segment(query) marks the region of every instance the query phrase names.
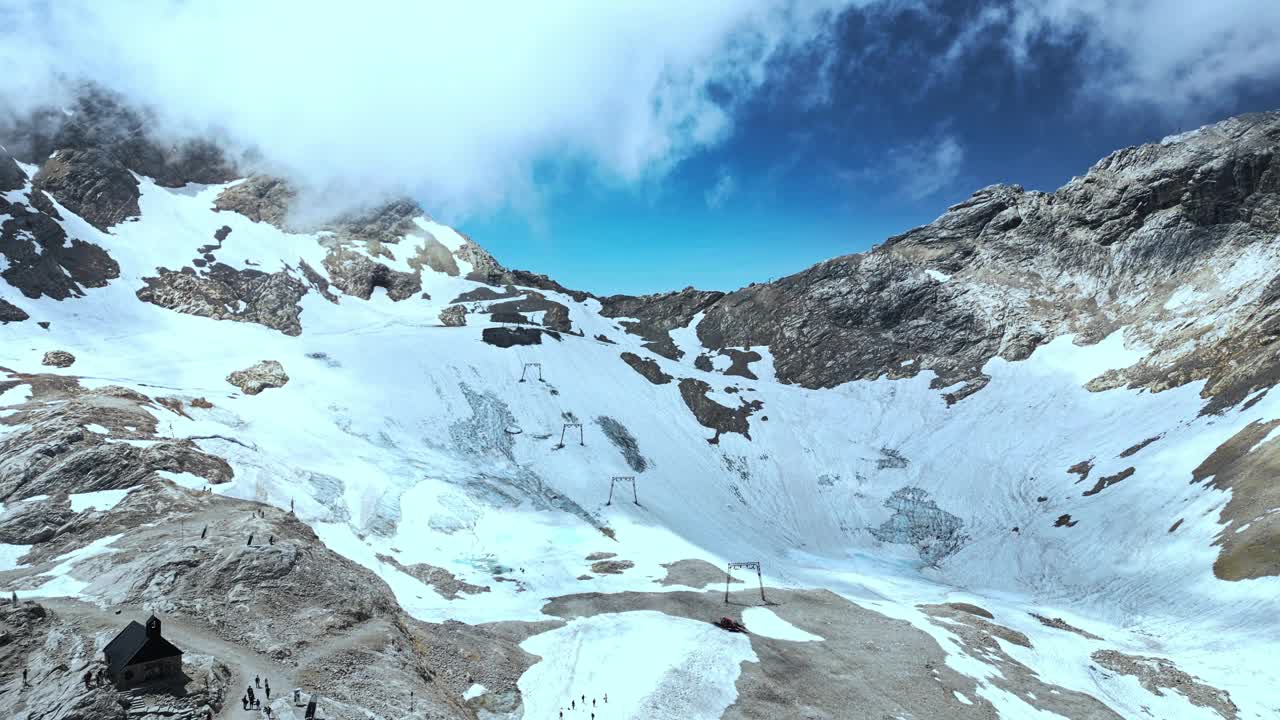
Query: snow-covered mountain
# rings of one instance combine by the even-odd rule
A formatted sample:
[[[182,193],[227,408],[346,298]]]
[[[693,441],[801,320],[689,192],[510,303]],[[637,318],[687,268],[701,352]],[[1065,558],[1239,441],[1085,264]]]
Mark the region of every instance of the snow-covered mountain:
[[[1053,194],[1002,185],[981,190],[928,225],[790,277],[733,292],[599,297],[500,264],[477,244],[404,200],[318,223],[298,220],[289,184],[260,174],[245,178],[212,143],[158,144],[138,115],[95,97],[63,116],[43,115],[7,132],[0,176],[0,587],[27,602],[3,606],[4,713],[23,718],[135,717],[107,690],[78,684],[123,615],[163,613],[203,687],[181,701],[232,718],[240,686],[257,673],[323,696],[328,717],[355,717],[602,718],[1280,718],[1274,651],[1280,641],[1280,506],[1276,330],[1280,212],[1280,114],[1249,115],[1110,156]],[[761,562],[766,605],[747,570],[725,605],[725,563]],[[750,635],[728,633],[708,623],[724,614],[746,622]],[[16,685],[19,665],[44,675],[32,690]],[[276,710],[302,715],[285,696]]]

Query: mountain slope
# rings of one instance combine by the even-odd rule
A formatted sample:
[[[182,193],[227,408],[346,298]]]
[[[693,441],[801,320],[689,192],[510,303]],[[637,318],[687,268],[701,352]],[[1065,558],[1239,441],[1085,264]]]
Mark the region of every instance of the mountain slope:
[[[76,597],[87,606],[50,606],[65,619],[99,606],[170,612],[191,624],[194,643],[241,643],[261,662],[330,696],[337,717],[401,717],[413,711],[458,718],[550,713],[580,689],[609,693],[618,717],[847,717],[849,707],[900,717],[1275,717],[1269,654],[1277,641],[1277,489],[1271,469],[1280,398],[1273,398],[1272,316],[1279,180],[1270,159],[1280,137],[1280,115],[1243,116],[1161,144],[1117,152],[1054,194],[988,187],[936,220],[867,252],[726,295],[688,290],[658,297],[595,297],[531,273],[507,270],[471,241],[404,201],[316,224],[293,217],[289,185],[263,176],[230,181],[227,159],[155,145],[140,123],[97,123],[86,108],[70,127],[128,127],[128,136],[46,131],[55,141],[6,142],[22,162],[0,156],[0,313],[0,531],[0,582],[28,599]],[[761,561],[777,621],[823,639],[725,638],[698,622],[728,612],[766,630],[774,620],[722,602],[713,563]],[[194,561],[146,552],[157,541],[131,512],[153,501],[158,525],[181,542],[208,515],[215,545]],[[341,668],[366,664],[397,669],[394,700],[342,679]],[[226,378],[267,359],[284,372],[255,394]],[[262,624],[250,635],[226,626],[222,594]],[[309,558],[333,555],[353,589],[321,579]],[[258,529],[231,522],[256,502],[273,507]],[[94,494],[136,487],[108,509],[86,509]],[[871,681],[817,684],[854,663]],[[265,579],[289,589],[290,603],[253,591]],[[307,638],[288,627],[290,610],[311,619]],[[653,657],[645,673],[626,671],[634,657]]]

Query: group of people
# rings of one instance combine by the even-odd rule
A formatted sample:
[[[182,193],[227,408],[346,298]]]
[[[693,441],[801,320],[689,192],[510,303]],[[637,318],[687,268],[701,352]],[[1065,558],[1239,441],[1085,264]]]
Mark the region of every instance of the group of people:
[[[596,716],[595,711],[597,704],[596,698],[592,698],[590,708],[590,720],[595,720]],[[576,711],[579,705],[579,698],[571,698],[571,702],[568,710],[572,712]],[[587,698],[584,694],[580,696],[582,710],[587,711]],[[559,715],[560,720],[565,719],[565,708],[560,708]],[[604,705],[608,703],[608,694],[604,693],[602,697]]]
[[[89,689],[93,687],[108,684],[110,680],[106,669],[100,667],[95,671],[92,669],[86,670],[83,676],[84,688]],[[24,682],[25,680],[25,669],[24,671]]]
[[[245,710],[262,710],[268,718],[272,718],[273,712],[270,703],[272,693],[269,679],[265,679],[255,674],[253,685],[246,688],[246,692],[242,699],[242,704]],[[310,720],[316,718],[318,702],[317,696],[313,693],[306,704],[305,719]],[[301,688],[294,688],[292,698],[294,706],[300,706],[302,692]],[[266,702],[265,706],[255,692],[255,688],[262,690]]]
[[[246,693],[242,698],[242,704],[245,710],[252,709],[260,709],[262,705],[261,700],[255,695],[255,687],[263,689],[268,706],[265,710],[269,718],[271,714],[271,710],[269,706],[270,701],[271,691],[269,680],[264,681],[257,675],[254,676],[254,686],[247,686]]]

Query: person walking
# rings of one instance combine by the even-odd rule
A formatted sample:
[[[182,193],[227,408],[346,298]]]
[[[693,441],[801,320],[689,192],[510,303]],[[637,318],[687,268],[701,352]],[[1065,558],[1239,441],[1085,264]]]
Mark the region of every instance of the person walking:
[[[271,691],[269,681],[265,681],[264,684],[264,691],[266,699],[269,704],[271,696]]]
[[[242,697],[242,703],[243,709],[247,711],[249,707],[249,699],[247,694]]]
[[[255,683],[255,687],[261,687],[260,679],[258,675],[255,674],[254,683]]]
[[[609,703],[608,702],[608,696],[606,692],[603,697],[605,704]]]
[[[571,699],[571,710],[575,710],[576,708],[576,700]]]
[[[22,672],[23,686],[29,686],[28,677],[28,669],[24,667]]]

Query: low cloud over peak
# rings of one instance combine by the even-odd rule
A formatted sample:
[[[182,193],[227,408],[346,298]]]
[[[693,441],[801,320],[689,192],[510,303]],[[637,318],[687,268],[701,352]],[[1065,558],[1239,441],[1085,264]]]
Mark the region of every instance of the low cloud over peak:
[[[355,203],[404,193],[422,199],[431,211],[452,218],[508,204],[531,206],[535,175],[550,164],[573,163],[606,184],[631,184],[660,176],[689,154],[723,139],[732,130],[732,107],[762,83],[769,60],[779,49],[806,42],[820,31],[827,6],[820,2],[709,0],[698,2],[606,3],[591,2],[420,4],[375,1],[342,6],[296,2],[194,3],[153,0],[125,9],[113,3],[74,1],[35,7],[0,1],[0,59],[7,68],[0,82],[0,102],[19,115],[43,104],[70,104],[70,90],[86,80],[157,111],[162,134],[187,135],[214,132],[261,154],[265,170],[287,177],[306,193],[349,196]]]

